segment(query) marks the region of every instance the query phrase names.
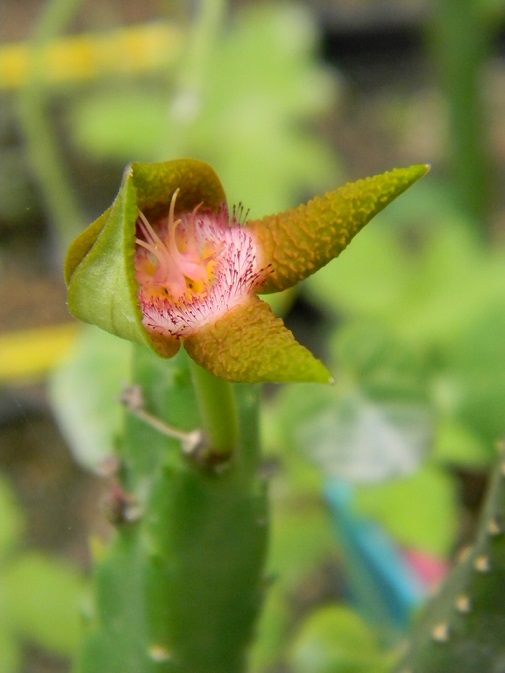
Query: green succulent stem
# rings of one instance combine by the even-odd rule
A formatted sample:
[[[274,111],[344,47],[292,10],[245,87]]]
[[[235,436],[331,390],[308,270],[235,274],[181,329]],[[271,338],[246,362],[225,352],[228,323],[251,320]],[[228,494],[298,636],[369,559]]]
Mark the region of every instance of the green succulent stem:
[[[168,436],[135,414],[127,413],[119,450],[120,470],[117,484],[111,494],[110,510],[117,530],[111,542],[96,558],[94,603],[74,673],[245,673],[247,656],[265,591],[264,570],[269,531],[267,492],[261,475],[258,421],[259,388],[247,385],[231,386],[217,379],[208,379],[191,373],[190,359],[184,351],[167,361],[139,345],[134,347],[131,382],[141,388],[148,413],[171,427],[189,432],[201,423],[198,397],[217,397],[211,425],[232,415],[236,440],[234,458],[224,471],[206,470],[185,455],[177,438]],[[222,446],[226,446],[231,434],[221,433]]]
[[[394,673],[475,673],[492,673],[505,670],[504,611],[503,587],[505,580],[505,457],[502,450],[492,474],[487,496],[481,512],[474,543],[460,553],[457,565],[453,568],[436,595],[431,598],[413,631],[405,656]]]
[[[431,35],[431,44],[440,83],[447,100],[448,132],[448,156],[454,195],[478,233],[486,235],[485,227],[489,224],[490,211],[495,195],[495,180],[488,120],[489,113],[486,109],[486,96],[484,88],[486,65],[491,57],[497,28],[500,24],[501,3],[482,3],[471,0],[442,0],[434,5]]]
[[[238,411],[232,384],[217,377],[190,359],[190,367],[193,385],[208,450],[213,457],[223,460],[230,456],[237,446],[239,431]]]

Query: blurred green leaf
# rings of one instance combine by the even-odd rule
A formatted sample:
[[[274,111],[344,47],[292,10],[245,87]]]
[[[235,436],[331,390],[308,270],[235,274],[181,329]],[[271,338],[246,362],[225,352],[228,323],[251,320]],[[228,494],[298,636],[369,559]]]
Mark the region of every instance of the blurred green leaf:
[[[389,331],[371,322],[364,324],[353,324],[337,331],[333,346],[339,370],[335,387],[321,387],[291,386],[283,390],[276,401],[277,423],[285,445],[317,463],[327,475],[359,481],[379,480],[414,471],[431,446],[434,428],[434,418],[429,399],[422,361],[412,350],[405,347]]]
[[[401,360],[394,364],[391,346],[381,346],[379,326],[393,334],[401,353],[408,347],[416,353],[420,361],[418,377],[425,395],[437,415],[438,427],[434,445],[442,460],[450,458],[450,463],[480,466],[491,461],[494,445],[505,429],[505,389],[502,372],[505,368],[505,343],[501,337],[505,324],[505,252],[501,247],[487,248],[472,235],[462,218],[441,199],[438,191],[420,184],[427,221],[418,221],[417,193],[408,194],[373,225],[361,233],[336,264],[331,264],[305,282],[304,289],[313,302],[334,314],[345,317],[343,335],[337,337],[334,349],[344,375],[356,376],[353,368],[367,378],[366,389],[370,386],[367,368],[372,372],[372,386],[388,375],[396,392],[410,399],[415,387],[409,392],[409,384],[401,374]],[[407,380],[415,374],[410,364],[405,363]],[[390,374],[381,374],[381,369],[394,370],[395,385]],[[455,426],[459,427],[460,442],[451,433]],[[377,363],[367,361],[374,353]],[[373,327],[367,335],[368,323]]]
[[[436,461],[449,466],[457,466],[476,471],[482,471],[487,470],[491,458],[495,455],[477,431],[473,431],[462,422],[449,417],[441,420],[437,425],[437,430],[433,452],[434,457]]]
[[[284,653],[290,641],[293,628],[293,614],[296,610],[297,600],[304,601],[318,583],[321,570],[337,553],[334,538],[333,530],[322,501],[318,498],[310,499],[297,493],[286,494],[285,489],[293,484],[277,484],[275,478],[272,487],[273,503],[271,520],[271,541],[267,566],[271,580],[251,656],[251,670],[255,672],[271,670],[273,664],[283,659]]]
[[[21,556],[3,575],[4,588],[3,592],[5,613],[8,617],[9,626],[18,635],[29,641],[33,641],[51,651],[67,655],[75,653],[80,633],[79,604],[82,597],[83,583],[76,570],[69,565],[35,552]]]
[[[131,86],[111,87],[90,93],[75,103],[71,115],[74,141],[91,156],[97,159],[116,159],[122,163],[129,161],[133,158],[138,161],[147,161],[157,154],[162,130],[167,122],[167,94],[163,92],[163,86],[160,81],[159,91],[145,90]]]
[[[32,642],[49,651],[64,655],[74,654],[78,640],[80,628],[79,607],[83,590],[83,582],[79,574],[72,566],[38,552],[21,552],[19,548],[24,524],[22,512],[7,481],[1,478],[0,485],[0,673],[15,673],[20,670],[22,655],[20,642]]]
[[[497,302],[495,306],[484,308],[455,340],[446,357],[448,371],[459,393],[455,405],[458,419],[488,441],[491,447],[502,437],[505,427],[505,302],[501,304]],[[489,459],[493,458],[490,451]]]
[[[322,561],[329,558],[335,551],[334,537],[332,527],[322,503],[317,501],[311,502],[303,499],[297,500],[292,498],[284,501],[281,505],[276,507],[275,500],[272,515],[272,541],[269,555],[268,568],[278,580],[272,591],[280,588],[286,592],[293,592],[300,582],[302,578],[306,578]]]
[[[421,353],[416,349],[403,341],[392,329],[384,327],[379,321],[364,320],[356,320],[337,329],[330,344],[337,370],[337,375],[347,378],[372,397],[385,401],[392,400],[399,400],[416,403],[420,405],[426,404],[429,400],[427,363]]]
[[[6,478],[0,476],[0,566],[7,560],[19,542],[24,529],[24,518],[20,508],[16,501],[14,494]]]
[[[349,248],[338,258],[303,282],[303,290],[314,303],[324,309],[350,316],[359,316],[387,321],[390,314],[398,313],[401,309],[408,286],[411,268],[408,261],[404,257],[393,232],[382,227],[385,215],[379,213],[373,224],[358,234]],[[403,197],[408,199],[409,195]]]
[[[122,409],[119,400],[123,385],[129,380],[131,345],[127,342],[96,328],[85,327],[77,340],[72,354],[53,374],[50,381],[50,390],[53,407],[59,425],[77,461],[88,469],[97,470],[103,462],[113,454],[116,439],[122,423]]]
[[[306,620],[292,647],[289,659],[293,673],[380,673],[389,669],[390,658],[381,651],[376,634],[364,623],[356,613],[345,607],[335,606],[319,609]]]
[[[0,623],[0,669],[1,673],[18,673],[21,669],[21,651],[16,641],[12,636],[9,630],[4,625]],[[0,589],[0,601],[3,603],[2,591]]]
[[[251,670],[255,673],[272,670],[274,664],[282,660],[293,632],[293,615],[297,601],[305,595],[319,580],[321,571],[337,553],[332,525],[321,495],[323,477],[320,471],[308,463],[305,457],[293,452],[287,444],[277,420],[276,408],[266,404],[263,411],[263,443],[266,447],[265,468],[274,470],[269,486],[271,501],[271,536],[267,568],[271,582],[268,588],[265,605],[259,623],[257,636],[251,652]],[[315,391],[322,387],[308,384],[307,388]]]
[[[356,492],[356,511],[361,515],[382,523],[395,540],[407,547],[422,550],[441,557],[447,556],[453,545],[457,528],[458,514],[456,485],[453,479],[441,469],[428,465],[411,476],[386,483],[359,487]]]
[[[252,673],[266,673],[272,670],[272,665],[281,658],[285,647],[288,641],[292,622],[292,610],[286,596],[282,592],[275,590],[275,584],[267,593],[257,628],[256,637],[252,645],[249,657],[249,668]]]
[[[378,481],[400,474],[409,474],[416,469],[426,453],[432,436],[431,415],[425,407],[407,402],[400,397],[395,400],[385,401],[372,398],[357,391],[348,393],[340,398],[337,405],[328,406],[312,417],[299,425],[294,445],[322,467],[325,473],[332,476],[358,482]]]
[[[406,297],[401,329],[412,340],[428,342],[443,348],[452,348],[454,337],[467,328],[484,309],[502,304],[505,300],[505,257],[499,249],[492,251],[478,245],[458,221],[441,222],[439,230],[431,231],[424,243],[417,270],[413,264],[413,273],[417,273],[417,281],[413,283],[410,295]]]

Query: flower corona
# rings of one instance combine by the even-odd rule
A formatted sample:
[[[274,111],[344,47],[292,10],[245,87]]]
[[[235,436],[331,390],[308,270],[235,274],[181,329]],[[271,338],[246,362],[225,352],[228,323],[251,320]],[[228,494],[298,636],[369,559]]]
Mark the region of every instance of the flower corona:
[[[202,204],[198,204],[192,211],[175,216],[175,207],[179,189],[172,196],[168,215],[160,219],[153,228],[141,211],[138,216],[135,261],[136,279],[139,285],[139,300],[143,316],[143,324],[150,332],[179,338],[189,336],[204,325],[219,318],[248,298],[261,283],[267,271],[260,266],[258,246],[252,234],[240,225],[235,212],[230,216],[224,203],[218,212],[202,210]]]

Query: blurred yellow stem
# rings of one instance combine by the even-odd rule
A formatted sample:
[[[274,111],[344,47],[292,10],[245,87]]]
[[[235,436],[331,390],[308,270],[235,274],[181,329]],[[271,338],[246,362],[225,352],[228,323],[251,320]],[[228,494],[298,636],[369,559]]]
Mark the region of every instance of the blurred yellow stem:
[[[40,77],[45,86],[59,86],[71,84],[80,84],[87,81],[114,75],[125,76],[162,69],[176,62],[185,42],[185,34],[176,26],[165,22],[151,25],[141,25],[123,29],[118,29],[98,34],[85,33],[52,41],[45,49],[41,57],[42,65]],[[27,80],[29,69],[29,45],[22,43],[14,43],[0,47],[0,89],[13,90],[22,87]]]
[[[75,323],[67,323],[67,324],[37,328],[0,334],[0,384],[22,383],[39,379],[50,371],[69,351],[81,326]]]

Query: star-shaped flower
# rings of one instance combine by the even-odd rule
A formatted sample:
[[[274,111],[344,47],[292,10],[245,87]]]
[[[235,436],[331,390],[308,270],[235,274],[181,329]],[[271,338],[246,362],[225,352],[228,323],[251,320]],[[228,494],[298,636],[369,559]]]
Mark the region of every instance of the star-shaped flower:
[[[427,166],[413,166],[352,183],[284,213],[242,223],[242,211],[229,212],[221,183],[210,166],[195,160],[178,160],[156,164],[134,163],[126,169],[120,191],[112,206],[74,241],[67,256],[66,277],[69,290],[69,307],[73,315],[119,336],[145,344],[164,357],[173,357],[183,344],[192,359],[220,378],[236,382],[283,381],[332,381],[327,367],[302,346],[258,294],[285,290],[319,269],[339,254],[369,220],[429,170]]]

